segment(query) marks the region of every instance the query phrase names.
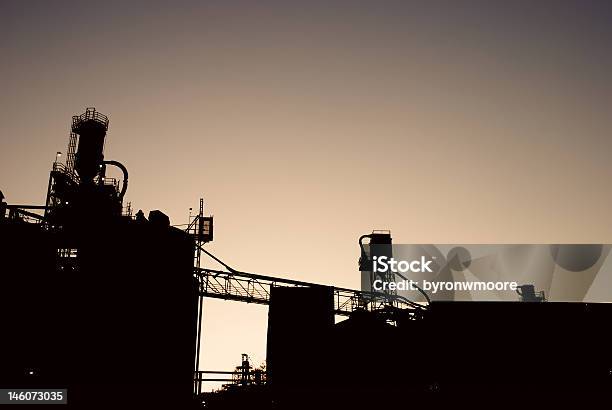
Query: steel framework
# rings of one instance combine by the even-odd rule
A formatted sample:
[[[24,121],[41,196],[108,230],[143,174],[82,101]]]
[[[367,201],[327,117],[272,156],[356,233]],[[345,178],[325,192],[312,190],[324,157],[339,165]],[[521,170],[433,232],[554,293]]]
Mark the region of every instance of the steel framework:
[[[322,286],[317,284],[263,275],[236,271],[230,272],[204,268],[195,268],[195,274],[198,279],[200,296],[258,304],[269,304],[270,288],[274,286],[295,287],[305,287]],[[334,310],[337,315],[347,316],[355,310],[379,311],[386,308],[407,309],[419,310],[425,308],[420,305],[397,296],[390,298],[389,294],[364,292],[345,288],[332,287],[334,296]]]

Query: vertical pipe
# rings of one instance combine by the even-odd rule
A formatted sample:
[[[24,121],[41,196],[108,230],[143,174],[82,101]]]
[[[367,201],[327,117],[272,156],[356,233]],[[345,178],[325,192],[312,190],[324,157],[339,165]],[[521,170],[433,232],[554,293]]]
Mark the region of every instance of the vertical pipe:
[[[198,322],[197,335],[196,358],[195,368],[196,390],[196,394],[201,394],[201,381],[199,377],[200,348],[201,346],[202,323],[203,307],[203,296],[200,295],[199,298],[200,300],[198,312]],[[199,293],[200,288],[197,292]]]

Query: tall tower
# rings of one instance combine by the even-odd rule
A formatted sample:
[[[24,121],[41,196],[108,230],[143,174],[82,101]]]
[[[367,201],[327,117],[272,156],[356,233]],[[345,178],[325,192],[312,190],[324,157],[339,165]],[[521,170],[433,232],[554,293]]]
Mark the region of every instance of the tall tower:
[[[94,220],[103,220],[109,217],[121,215],[123,211],[123,198],[127,189],[128,171],[120,162],[104,160],[104,146],[109,123],[109,118],[98,112],[92,107],[88,107],[83,114],[73,116],[71,125],[67,156],[65,165],[56,161],[51,172],[46,205],[45,221],[47,225],[56,227],[70,225],[76,227],[86,226],[85,222],[90,222]],[[123,181],[106,177],[106,169],[108,165],[118,167],[123,174]]]
[[[71,129],[73,133],[79,136],[78,141],[78,147],[75,158],[75,169],[80,179],[80,183],[83,185],[93,184],[95,177],[101,172],[104,159],[103,153],[106,134],[109,122],[108,117],[98,112],[93,108],[89,107],[84,114],[77,116],[73,116]]]
[[[394,273],[390,271],[385,273],[378,272],[374,272],[373,265],[373,261],[374,257],[379,257],[384,256],[391,258],[393,254],[392,249],[392,239],[390,231],[374,231],[370,234],[364,235],[360,237],[359,242],[361,253],[359,261],[359,269],[361,272],[361,286],[363,291],[370,292],[376,292],[373,288],[374,281],[379,279],[385,282],[392,282],[396,279]],[[384,292],[390,295],[394,295],[398,292],[386,289]],[[368,245],[363,242],[365,238],[369,239]]]

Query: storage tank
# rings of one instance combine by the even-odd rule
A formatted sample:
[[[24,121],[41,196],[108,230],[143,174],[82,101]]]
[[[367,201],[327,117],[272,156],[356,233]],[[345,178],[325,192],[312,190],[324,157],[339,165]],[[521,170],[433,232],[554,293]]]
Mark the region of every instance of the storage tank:
[[[360,237],[359,242],[361,253],[359,261],[359,269],[361,273],[361,291],[373,292],[373,283],[378,278],[386,282],[394,281],[394,275],[390,272],[386,274],[373,272],[373,258],[384,256],[391,258],[393,255],[392,237],[390,231],[375,231],[370,234],[364,235]],[[369,243],[364,244],[364,239],[369,239]],[[380,275],[386,275],[383,277]]]
[[[72,132],[79,135],[78,142],[78,148],[75,157],[75,169],[79,175],[81,184],[88,184],[92,183],[94,178],[100,171],[104,157],[103,155],[105,139],[109,121],[106,116],[96,111],[95,108],[87,108],[85,113],[78,116],[73,116],[72,128]]]

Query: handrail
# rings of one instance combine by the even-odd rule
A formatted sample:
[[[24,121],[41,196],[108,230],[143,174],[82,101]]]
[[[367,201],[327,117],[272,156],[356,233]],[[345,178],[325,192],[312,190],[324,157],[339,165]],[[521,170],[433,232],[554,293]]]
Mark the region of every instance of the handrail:
[[[108,117],[100,113],[93,107],[88,107],[84,113],[80,115],[76,115],[71,118],[73,118],[72,125],[73,133],[80,123],[85,121],[92,120],[101,123],[105,129],[108,129],[109,119]]]

